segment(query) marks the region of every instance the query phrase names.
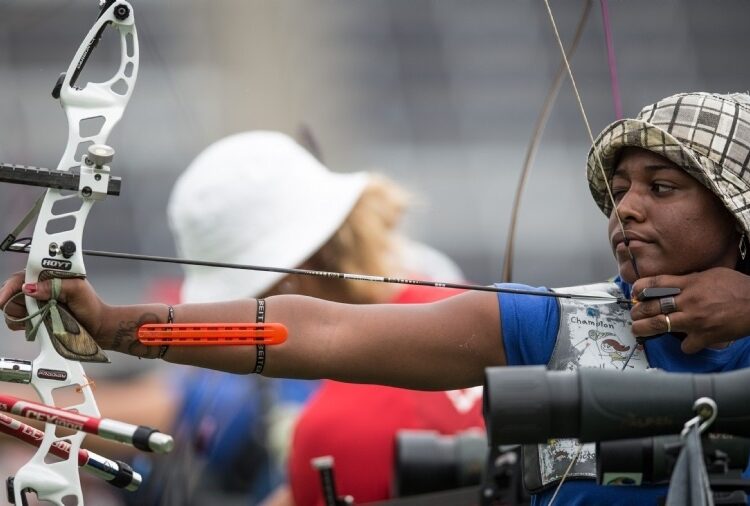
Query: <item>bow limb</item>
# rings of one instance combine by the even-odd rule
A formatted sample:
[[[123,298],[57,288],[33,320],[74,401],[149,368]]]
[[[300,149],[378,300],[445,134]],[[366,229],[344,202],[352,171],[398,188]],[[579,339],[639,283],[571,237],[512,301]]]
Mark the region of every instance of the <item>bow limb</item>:
[[[562,60],[570,80],[588,136],[592,146],[595,144],[595,140],[572,70],[550,5],[549,0],[544,0],[545,5],[554,34],[562,55]],[[630,258],[636,277],[640,278],[637,265],[636,260],[629,246],[628,235],[625,230],[624,223],[619,213],[617,203],[612,192],[608,177],[605,172],[603,164],[597,152],[595,152],[595,162],[605,184],[608,196],[613,206],[613,212],[617,220],[620,229],[625,239],[624,243]]]
[[[84,277],[86,273],[82,253],[82,240],[84,224],[93,204],[104,197],[109,179],[109,161],[112,149],[105,146],[109,133],[121,117],[133,90],[138,68],[138,44],[132,8],[125,0],[108,1],[55,88],[53,95],[58,97],[67,117],[69,130],[68,143],[57,169],[63,171],[80,168],[80,184],[78,193],[54,189],[47,190],[40,208],[26,268],[26,282],[33,282],[52,277]],[[59,311],[55,302],[50,308],[41,307],[35,299],[26,296],[26,307],[31,318],[29,326],[38,329],[34,335],[27,333],[27,339],[39,341],[40,353],[34,360],[31,384],[44,404],[56,406],[52,391],[64,387],[77,387],[84,399],[79,405],[65,407],[89,416],[99,417],[99,411],[90,386],[79,360],[92,360],[81,356],[79,331],[84,331],[78,324]],[[69,498],[75,497],[79,506],[83,501],[78,472],[77,456],[85,433],[79,432],[61,437],[57,436],[53,425],[47,423],[39,450],[17,473],[13,482],[15,504],[22,504],[22,496],[27,489],[35,490],[39,498],[60,505],[71,504]],[[97,83],[90,82],[80,89],[74,85],[103,31],[109,26],[120,32],[121,62],[116,74],[108,81]],[[71,445],[67,460],[49,463],[45,461],[52,446],[61,442]],[[107,361],[93,341],[83,341],[84,348],[99,361]],[[60,339],[61,334],[67,335],[68,341]],[[83,155],[87,148],[90,155]]]
[[[514,197],[506,243],[502,273],[502,281],[507,283],[512,281],[512,276],[514,249],[514,245],[521,200],[531,168],[534,162],[542,136],[566,73],[566,66],[563,60],[558,68],[534,127],[531,139],[527,147],[523,165]],[[585,4],[572,41],[567,51],[567,58],[571,59],[579,43],[591,9],[592,0],[585,0]]]

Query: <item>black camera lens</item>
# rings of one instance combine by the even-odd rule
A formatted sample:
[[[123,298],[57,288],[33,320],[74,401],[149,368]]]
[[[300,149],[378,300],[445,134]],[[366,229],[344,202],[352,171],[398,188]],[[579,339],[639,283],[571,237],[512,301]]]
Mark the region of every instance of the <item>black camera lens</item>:
[[[451,436],[440,434],[434,431],[424,431],[402,430],[397,433],[395,457],[396,461],[393,489],[394,496],[400,497],[424,493],[455,489],[479,484],[486,461],[488,449],[486,436],[482,431],[476,430],[468,431]]]

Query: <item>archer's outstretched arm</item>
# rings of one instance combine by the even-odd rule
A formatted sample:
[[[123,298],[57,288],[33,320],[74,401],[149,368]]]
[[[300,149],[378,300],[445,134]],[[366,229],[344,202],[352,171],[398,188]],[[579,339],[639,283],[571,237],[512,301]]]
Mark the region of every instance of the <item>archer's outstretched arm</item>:
[[[351,305],[292,295],[277,296],[266,299],[266,321],[283,323],[289,332],[286,343],[266,347],[265,376],[303,378],[327,378],[351,382],[374,383],[422,389],[442,390],[482,384],[484,367],[505,364],[497,297],[492,293],[468,292],[460,295],[429,304],[384,305]],[[144,323],[165,323],[168,313],[167,305],[159,304],[112,306],[103,304],[86,280],[68,279],[63,282],[61,300],[104,348],[133,355],[153,357],[159,350],[145,347],[136,340],[136,329]],[[238,373],[249,373],[255,369],[256,347],[182,348],[171,346],[164,356],[167,361]],[[254,322],[256,317],[256,300],[248,299],[216,303],[178,305],[173,308],[175,323]],[[14,275],[0,290],[0,305],[21,288],[22,278]],[[49,282],[40,282],[31,290],[25,286],[25,293],[40,300],[47,300],[50,292]]]

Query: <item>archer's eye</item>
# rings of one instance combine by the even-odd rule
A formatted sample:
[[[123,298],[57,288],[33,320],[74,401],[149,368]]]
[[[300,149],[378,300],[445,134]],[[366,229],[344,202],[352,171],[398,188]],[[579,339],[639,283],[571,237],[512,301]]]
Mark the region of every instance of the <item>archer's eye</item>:
[[[659,182],[654,182],[651,186],[652,191],[657,194],[666,194],[676,189],[673,185]]]

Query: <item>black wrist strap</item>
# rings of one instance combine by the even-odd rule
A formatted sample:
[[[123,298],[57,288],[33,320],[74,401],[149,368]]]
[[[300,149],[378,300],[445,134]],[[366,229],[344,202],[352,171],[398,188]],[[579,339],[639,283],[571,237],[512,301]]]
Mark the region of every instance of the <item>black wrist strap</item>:
[[[170,305],[168,305],[168,314],[166,322],[169,324],[174,323],[174,308]],[[165,355],[169,349],[169,345],[161,345],[157,359],[164,359]]]
[[[259,343],[256,347],[256,364],[253,373],[257,374],[261,374],[264,368],[266,355],[265,345]],[[265,314],[266,308],[264,299],[257,299],[256,323],[265,323]]]

